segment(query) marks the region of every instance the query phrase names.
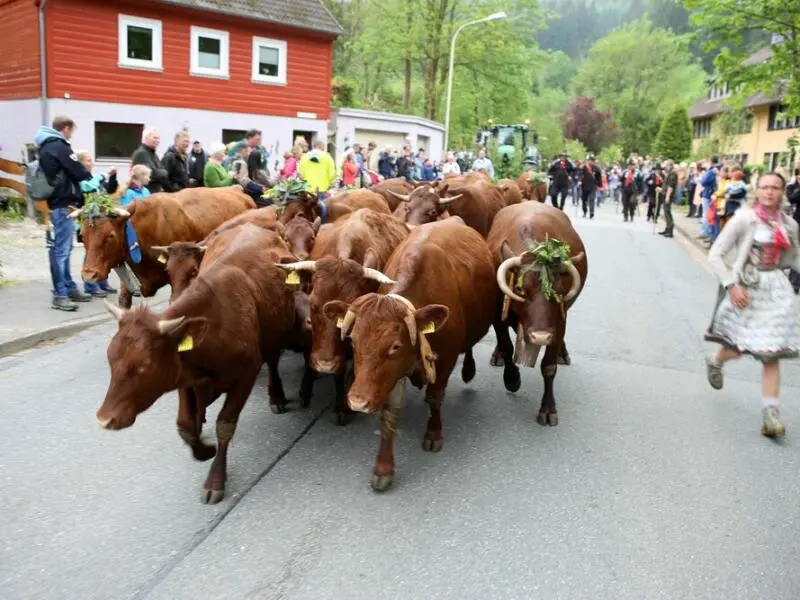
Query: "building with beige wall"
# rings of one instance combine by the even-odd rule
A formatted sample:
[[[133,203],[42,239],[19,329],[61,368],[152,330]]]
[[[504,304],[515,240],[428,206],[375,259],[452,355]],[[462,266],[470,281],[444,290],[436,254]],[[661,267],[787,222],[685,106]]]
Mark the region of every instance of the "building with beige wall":
[[[784,106],[779,97],[773,97],[764,93],[760,93],[748,99],[746,106],[748,114],[741,127],[739,134],[731,135],[724,154],[742,163],[761,164],[770,170],[780,166],[788,166],[796,159],[789,145],[789,140],[795,136],[800,140],[800,116],[790,119],[783,117]],[[725,100],[731,96],[730,88],[726,85],[712,85],[707,96],[688,109],[693,131],[693,151],[697,152],[705,140],[716,133],[720,116],[730,110],[729,104]],[[772,50],[768,47],[760,50],[749,57],[744,64],[753,65],[767,61],[772,55]]]

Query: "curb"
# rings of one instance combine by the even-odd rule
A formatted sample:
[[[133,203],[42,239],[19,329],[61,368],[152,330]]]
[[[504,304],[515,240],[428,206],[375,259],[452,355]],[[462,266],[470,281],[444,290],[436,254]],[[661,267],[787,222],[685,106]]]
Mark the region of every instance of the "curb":
[[[2,358],[27,350],[40,343],[73,336],[87,329],[104,323],[112,319],[111,314],[105,313],[81,319],[77,319],[53,326],[0,343],[0,358]],[[169,301],[165,301],[149,304],[149,308],[157,308]]]
[[[708,249],[696,238],[696,234],[692,233],[688,229],[684,227],[683,223],[679,224],[676,219],[674,229],[678,233],[683,237],[695,247],[700,250],[705,254],[708,254]]]

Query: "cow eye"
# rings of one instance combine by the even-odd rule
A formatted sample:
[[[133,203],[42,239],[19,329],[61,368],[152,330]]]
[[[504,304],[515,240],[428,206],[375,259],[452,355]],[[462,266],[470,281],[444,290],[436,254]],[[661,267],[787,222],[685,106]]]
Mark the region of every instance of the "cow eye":
[[[196,268],[192,268],[190,275],[193,279],[195,277],[198,275],[198,269]]]
[[[401,349],[403,345],[401,341],[399,340],[395,340],[392,344],[387,353],[388,356],[394,356]]]

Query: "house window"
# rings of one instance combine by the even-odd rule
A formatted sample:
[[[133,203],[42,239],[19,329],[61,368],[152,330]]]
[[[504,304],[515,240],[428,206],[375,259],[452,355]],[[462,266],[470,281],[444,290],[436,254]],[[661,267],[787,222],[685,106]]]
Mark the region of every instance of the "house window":
[[[287,84],[287,43],[284,41],[253,37],[252,82],[282,85]]]
[[[191,26],[191,52],[190,71],[192,75],[213,76],[227,78],[229,74],[229,32]]]
[[[766,171],[773,171],[779,167],[789,167],[791,160],[791,156],[789,152],[776,152],[774,153],[765,153],[763,163],[765,167]]]
[[[155,70],[162,70],[162,25],[161,21],[130,16],[120,14],[118,18],[118,65],[122,67]]]
[[[694,138],[698,139],[701,138],[705,138],[709,136],[711,131],[711,121],[710,117],[705,119],[699,119],[694,121]]]
[[[227,145],[231,143],[236,142],[243,140],[246,136],[247,132],[246,130],[238,130],[222,129],[222,142]]]
[[[140,124],[101,122],[95,122],[94,126],[95,142],[95,158],[130,159],[133,152],[140,146],[144,125]]]

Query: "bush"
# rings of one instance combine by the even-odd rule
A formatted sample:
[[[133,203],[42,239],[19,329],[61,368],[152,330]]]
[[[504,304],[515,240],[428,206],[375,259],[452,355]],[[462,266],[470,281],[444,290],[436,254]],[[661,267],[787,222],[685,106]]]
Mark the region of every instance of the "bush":
[[[655,155],[679,162],[689,157],[691,153],[692,139],[691,126],[686,108],[677,104],[663,119],[653,149]]]

